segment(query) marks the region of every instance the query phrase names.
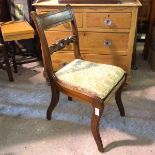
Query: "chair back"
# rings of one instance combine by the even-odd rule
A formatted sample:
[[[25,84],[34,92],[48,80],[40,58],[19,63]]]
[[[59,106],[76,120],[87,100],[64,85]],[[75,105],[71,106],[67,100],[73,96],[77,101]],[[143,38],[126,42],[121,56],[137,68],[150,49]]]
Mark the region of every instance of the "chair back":
[[[57,79],[55,75],[53,70],[51,58],[53,53],[61,50],[71,43],[73,43],[74,51],[75,58],[79,59],[81,58],[80,54],[79,45],[79,39],[78,34],[77,27],[74,15],[70,5],[66,5],[65,9],[56,11],[54,12],[50,12],[45,14],[37,15],[37,13],[35,12],[31,12],[31,16],[33,20],[35,25],[40,39],[44,61],[44,66],[46,70],[50,81],[54,78],[55,80]],[[72,31],[72,35],[70,36],[66,36],[66,37],[56,41],[57,42],[50,44],[52,45],[48,45],[47,36],[46,38],[45,32],[47,29],[55,27],[62,24],[67,23],[67,22],[71,23]]]

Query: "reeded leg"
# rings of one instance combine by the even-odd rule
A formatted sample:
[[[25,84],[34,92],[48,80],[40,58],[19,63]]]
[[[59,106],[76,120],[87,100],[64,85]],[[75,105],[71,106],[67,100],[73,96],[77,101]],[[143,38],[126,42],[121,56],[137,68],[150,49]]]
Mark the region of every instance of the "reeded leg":
[[[52,95],[51,102],[47,110],[47,119],[50,120],[51,120],[51,116],[54,109],[58,103],[59,99],[59,91],[53,88],[52,89]]]
[[[103,109],[102,107],[102,109],[94,108],[93,107],[93,112],[91,122],[91,130],[95,141],[97,145],[99,151],[102,152],[104,151],[102,142],[99,131],[99,122],[102,115]]]
[[[115,97],[116,103],[120,112],[121,117],[122,116],[125,116],[125,112],[124,107],[122,103],[121,95],[123,86],[121,86],[117,91],[115,94]]]
[[[68,96],[68,100],[71,101],[72,101],[72,97]]]

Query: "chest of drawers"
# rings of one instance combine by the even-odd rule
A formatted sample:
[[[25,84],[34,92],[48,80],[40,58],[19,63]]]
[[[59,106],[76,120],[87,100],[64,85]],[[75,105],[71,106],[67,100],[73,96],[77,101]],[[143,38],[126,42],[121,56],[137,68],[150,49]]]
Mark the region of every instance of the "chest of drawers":
[[[116,65],[121,67],[127,71],[128,77],[128,81],[131,75],[130,75],[132,55],[135,33],[137,18],[138,6],[142,5],[137,0],[133,1],[128,0],[128,2],[120,4],[71,4],[73,8],[75,15],[77,23],[79,34],[80,44],[80,48],[83,58],[87,60],[96,62]],[[52,59],[54,66],[54,71],[59,69],[74,59],[73,50],[72,46],[68,46],[64,51],[58,52],[53,54]],[[63,26],[47,30],[46,35],[48,39],[49,44],[61,38],[70,34],[71,27],[70,24],[64,24]],[[49,11],[53,11],[64,7],[64,4],[53,3],[48,1],[46,1],[34,4],[36,8],[38,15]]]

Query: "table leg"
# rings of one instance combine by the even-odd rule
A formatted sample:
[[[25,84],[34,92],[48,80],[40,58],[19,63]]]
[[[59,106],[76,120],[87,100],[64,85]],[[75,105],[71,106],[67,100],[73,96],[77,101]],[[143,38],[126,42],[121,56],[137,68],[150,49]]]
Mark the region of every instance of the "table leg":
[[[15,57],[16,53],[16,46],[14,41],[10,42],[11,44],[11,55],[13,64],[14,72],[17,73],[18,72],[17,69],[17,65]]]

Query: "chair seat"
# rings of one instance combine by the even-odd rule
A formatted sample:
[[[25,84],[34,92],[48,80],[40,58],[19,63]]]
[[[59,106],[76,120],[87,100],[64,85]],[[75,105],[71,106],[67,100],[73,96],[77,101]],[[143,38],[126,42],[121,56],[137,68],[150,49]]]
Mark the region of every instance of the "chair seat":
[[[122,81],[123,76],[125,73],[125,71],[119,67],[105,64],[101,64],[92,62],[86,61],[80,59],[76,59],[58,71],[55,74],[59,81],[60,81],[64,84],[69,87],[83,92],[87,92],[87,94],[99,97],[100,99],[104,99],[113,89],[121,81]]]

